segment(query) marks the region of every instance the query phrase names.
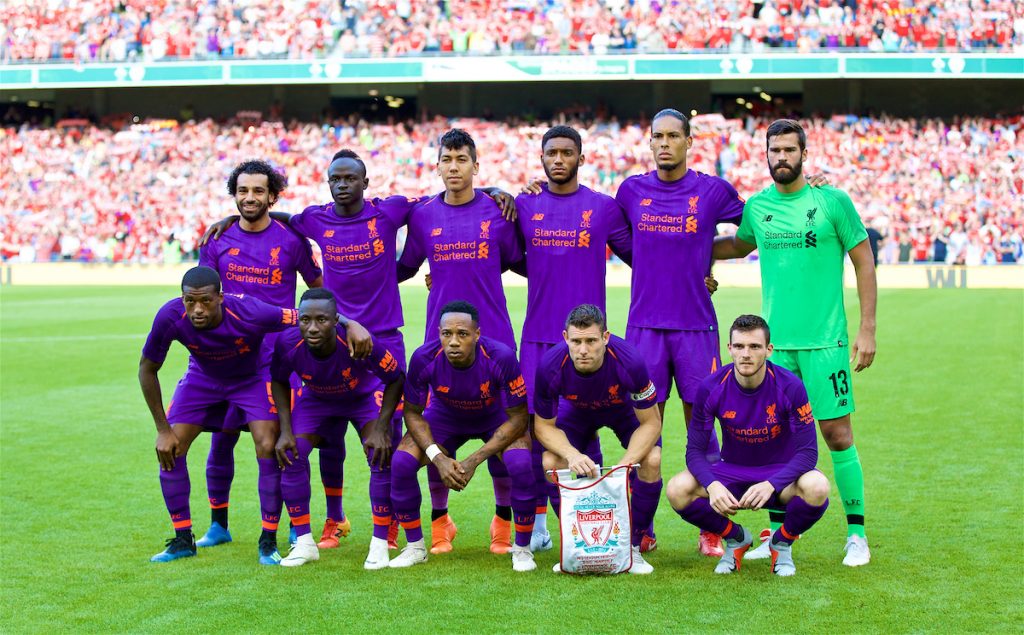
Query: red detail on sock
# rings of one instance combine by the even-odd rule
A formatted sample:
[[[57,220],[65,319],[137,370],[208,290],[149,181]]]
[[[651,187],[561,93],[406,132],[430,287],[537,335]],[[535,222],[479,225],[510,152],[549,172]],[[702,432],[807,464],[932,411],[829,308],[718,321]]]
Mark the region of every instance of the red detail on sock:
[[[266,520],[262,520],[262,529],[270,531],[277,531],[279,523],[277,522],[271,522]],[[308,515],[307,518],[308,521]]]
[[[179,521],[172,521],[173,528],[176,530],[187,529],[191,529],[192,525],[191,519],[187,519]]]
[[[784,524],[783,526],[780,526],[780,531],[783,536],[788,540],[793,541],[799,539],[800,535],[793,535],[786,531]]]
[[[392,520],[390,516],[383,516],[373,515],[373,524],[376,526],[390,526]]]
[[[343,496],[343,488],[337,488],[325,487],[324,490],[326,496],[341,497]]]
[[[527,524],[521,524],[517,523],[514,525],[516,533],[532,533],[534,525],[533,523]]]
[[[421,520],[417,519],[412,521],[401,521],[400,524],[402,528],[407,530],[412,529],[421,528]]]
[[[224,509],[228,508],[229,504],[228,502],[220,503],[215,503],[213,499],[210,499],[210,505],[211,509]]]
[[[540,506],[536,507],[535,512],[536,515],[543,515],[547,514],[547,507],[546,505],[544,506]]]
[[[731,520],[729,520],[726,527],[719,535],[724,538],[733,530],[734,524]]]
[[[310,514],[306,514],[297,516],[290,516],[292,524],[297,527],[303,525],[310,525]],[[264,528],[267,528],[267,524],[268,523],[264,522]],[[277,524],[273,528],[275,531],[277,528]]]

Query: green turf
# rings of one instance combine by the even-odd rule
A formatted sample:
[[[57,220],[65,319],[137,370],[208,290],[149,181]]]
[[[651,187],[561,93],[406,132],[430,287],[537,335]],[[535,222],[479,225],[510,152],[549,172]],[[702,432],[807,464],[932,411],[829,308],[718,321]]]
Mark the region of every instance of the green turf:
[[[526,632],[735,631],[740,632],[1019,631],[1024,621],[1020,600],[1024,575],[1020,543],[1024,494],[1022,295],[1020,291],[952,290],[883,291],[880,296],[878,354],[874,368],[856,377],[858,411],[853,422],[866,471],[868,529],[874,560],[868,567],[853,570],[840,565],[845,530],[838,498],[822,522],[796,545],[797,578],[773,579],[765,562],[751,562],[729,579],[712,575],[713,562],[695,553],[696,531],[673,514],[664,500],[656,518],[660,549],[649,558],[656,570],[652,576],[578,579],[551,574],[554,551],[538,555],[539,571],[514,575],[507,557],[492,556],[485,547],[493,503],[487,474],[482,469],[467,492],[451,496],[451,512],[461,528],[455,551],[411,570],[366,572],[361,569],[370,531],[365,466],[350,434],[346,507],[355,528],[339,550],[322,552],[322,561],[296,570],[257,566],[255,542],[259,529],[255,463],[246,437],[239,445],[231,515],[235,543],[201,552],[198,558],[160,565],[147,562],[171,533],[158,485],[153,428],[136,381],[138,355],[153,314],[175,289],[141,288],[4,288],[0,300],[0,417],[0,623],[4,632],[71,630],[85,632],[226,632],[287,630],[377,632]],[[208,526],[203,468],[209,438],[202,436],[191,454],[193,514],[199,534]],[[665,436],[665,475],[682,470],[683,433],[678,402],[670,407]],[[722,322],[759,307],[758,290],[723,289],[715,297]],[[424,292],[404,288],[410,349],[419,342]],[[622,332],[629,297],[625,289],[611,289],[609,299],[612,329]],[[178,346],[161,374],[166,400],[184,366],[184,350]],[[513,322],[521,322],[525,301],[522,289],[509,290]],[[323,521],[323,499],[314,495],[314,524]],[[755,531],[766,523],[764,515],[744,514]],[[831,462],[824,451],[819,465],[830,476]]]

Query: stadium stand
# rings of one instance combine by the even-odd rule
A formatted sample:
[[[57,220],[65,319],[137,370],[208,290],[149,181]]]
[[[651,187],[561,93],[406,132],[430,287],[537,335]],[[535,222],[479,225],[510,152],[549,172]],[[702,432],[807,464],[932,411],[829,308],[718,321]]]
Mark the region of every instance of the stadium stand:
[[[935,50],[1020,52],[1024,47],[1024,0],[937,0],[927,3],[893,0],[738,0],[734,2],[634,0],[459,0],[382,2],[377,0],[101,0],[12,0],[0,4],[0,62],[29,61],[109,62],[217,58],[254,58],[375,57],[426,54],[555,54],[652,53],[715,50],[757,53],[780,49],[803,52],[859,49],[880,52]]]
[[[518,192],[529,179],[542,177],[538,143],[548,124],[438,119],[414,123],[372,124],[353,119],[324,124],[264,122],[252,125],[162,121],[137,124],[118,129],[88,125],[0,129],[0,163],[11,168],[0,171],[0,244],[4,259],[24,262],[53,260],[171,262],[194,254],[196,239],[210,222],[235,211],[223,183],[234,164],[248,158],[267,158],[285,172],[291,185],[275,209],[294,213],[330,197],[322,175],[332,153],[345,146],[357,150],[368,162],[371,195],[429,195],[441,189],[434,168],[437,136],[452,125],[467,128],[477,140],[481,165],[480,183]],[[880,254],[881,263],[924,261],[972,264],[1022,261],[1024,222],[1024,117],[947,120],[836,117],[803,120],[809,132],[808,172],[824,172],[832,182],[849,192],[863,217],[885,237]],[[763,152],[766,120],[703,115],[693,119],[695,143],[689,157],[692,168],[728,178],[745,197],[769,185]],[[641,123],[598,119],[585,124],[569,120],[583,132],[587,160],[580,173],[582,183],[611,194],[625,177],[651,168],[645,128]]]

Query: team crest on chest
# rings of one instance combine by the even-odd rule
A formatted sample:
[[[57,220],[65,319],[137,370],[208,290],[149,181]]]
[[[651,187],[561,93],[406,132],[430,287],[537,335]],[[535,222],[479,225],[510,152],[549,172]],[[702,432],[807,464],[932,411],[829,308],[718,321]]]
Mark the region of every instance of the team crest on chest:
[[[480,223],[480,239],[489,239],[490,237],[489,232],[491,221],[487,220]]]
[[[776,417],[777,403],[773,403],[766,408],[766,416],[767,414],[766,423],[769,424],[773,424],[777,423],[777,415]]]
[[[270,259],[269,266],[280,266],[279,257],[281,249],[280,245],[270,249]]]
[[[581,222],[580,226],[583,228],[591,228],[591,218],[593,214],[593,209],[587,210],[581,212]]]
[[[377,222],[376,218],[367,221],[367,226],[369,234],[369,239],[377,238],[379,237],[379,233],[376,227]]]

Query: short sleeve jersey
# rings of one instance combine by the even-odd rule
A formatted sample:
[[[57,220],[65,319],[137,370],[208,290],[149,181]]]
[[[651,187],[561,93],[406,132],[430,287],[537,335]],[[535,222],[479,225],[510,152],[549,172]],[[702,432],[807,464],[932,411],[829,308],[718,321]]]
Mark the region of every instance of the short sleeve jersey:
[[[620,185],[616,197],[630,222],[632,231],[632,286],[628,326],[677,330],[717,330],[717,319],[704,279],[710,269],[713,242],[719,222],[739,223],[743,212],[743,201],[729,183],[720,178],[689,170],[682,179],[672,182],[661,181],[656,171],[630,177]]]
[[[457,417],[483,418],[501,413],[505,409],[526,404],[526,390],[519,364],[511,348],[491,338],[481,336],[477,344],[474,362],[468,368],[458,369],[448,361],[439,340],[423,345],[414,352],[410,360],[405,392],[405,402],[424,407],[430,393],[430,408],[437,408]]]
[[[844,260],[848,251],[868,237],[865,228],[847,193],[832,187],[805,187],[792,194],[781,193],[772,185],[753,196],[747,203],[737,237],[758,247],[760,260],[763,312],[770,326],[775,347],[781,349],[811,349],[848,345],[848,329],[843,297]]]
[[[555,194],[546,189],[538,195],[522,194],[516,198],[518,228],[525,245],[528,285],[527,311],[522,333],[523,342],[556,343],[562,341],[561,335],[566,317],[578,305],[587,303],[596,305],[604,311],[606,303],[606,245],[610,245],[619,253],[630,253],[631,237],[628,223],[617,202],[610,197],[581,186],[576,192],[566,195]]]
[[[393,196],[385,199],[377,198],[365,201],[361,212],[349,218],[335,213],[334,203],[306,208],[303,212],[291,218],[290,224],[295,230],[317,243],[320,248],[326,274],[324,284],[337,298],[340,312],[375,333],[396,329],[404,324],[395,267],[398,229],[406,223],[416,200],[400,196]]]
[[[200,264],[214,268],[220,274],[223,292],[251,296],[273,305],[284,307],[295,307],[297,278],[300,273],[307,286],[322,276],[322,272],[315,262],[308,242],[275,219],[266,228],[257,232],[250,232],[241,228],[240,224],[235,223],[216,240],[209,242],[200,249]]]
[[[143,357],[162,365],[173,341],[178,341],[186,347],[191,355],[190,364],[212,379],[235,380],[256,375],[259,367],[261,343],[266,334],[285,330],[298,324],[296,309],[277,307],[249,297],[225,294],[222,306],[222,322],[213,328],[200,330],[195,328],[187,316],[183,301],[179,298],[169,301],[158,311],[143,349]]]
[[[317,357],[305,343],[299,329],[292,329],[281,335],[277,340],[271,365],[271,377],[276,381],[287,384],[291,373],[297,374],[303,382],[302,398],[315,398],[329,401],[346,402],[357,400],[373,394],[382,384],[390,384],[402,376],[397,359],[378,342],[374,341],[372,351],[366,359],[356,360],[352,358],[344,337],[339,332],[335,351],[326,358]]]
[[[426,324],[424,342],[436,340],[441,308],[450,301],[465,300],[478,308],[481,333],[505,344],[515,351],[516,346],[501,278],[502,271],[522,259],[522,249],[515,226],[503,218],[496,203],[482,192],[476,192],[473,201],[456,206],[445,203],[442,193],[416,206],[408,222],[408,234],[400,264],[417,270],[426,259],[432,278],[432,287],[427,299]]]
[[[534,408],[537,415],[548,419],[555,418],[560,408],[560,402],[577,409],[599,413],[614,413],[620,411],[627,416],[632,414],[632,409],[646,409],[657,404],[657,394],[641,355],[634,347],[619,337],[612,335],[609,340],[601,368],[590,374],[582,374],[578,372],[569,356],[568,345],[564,342],[551,348],[543,355],[537,369]]]

